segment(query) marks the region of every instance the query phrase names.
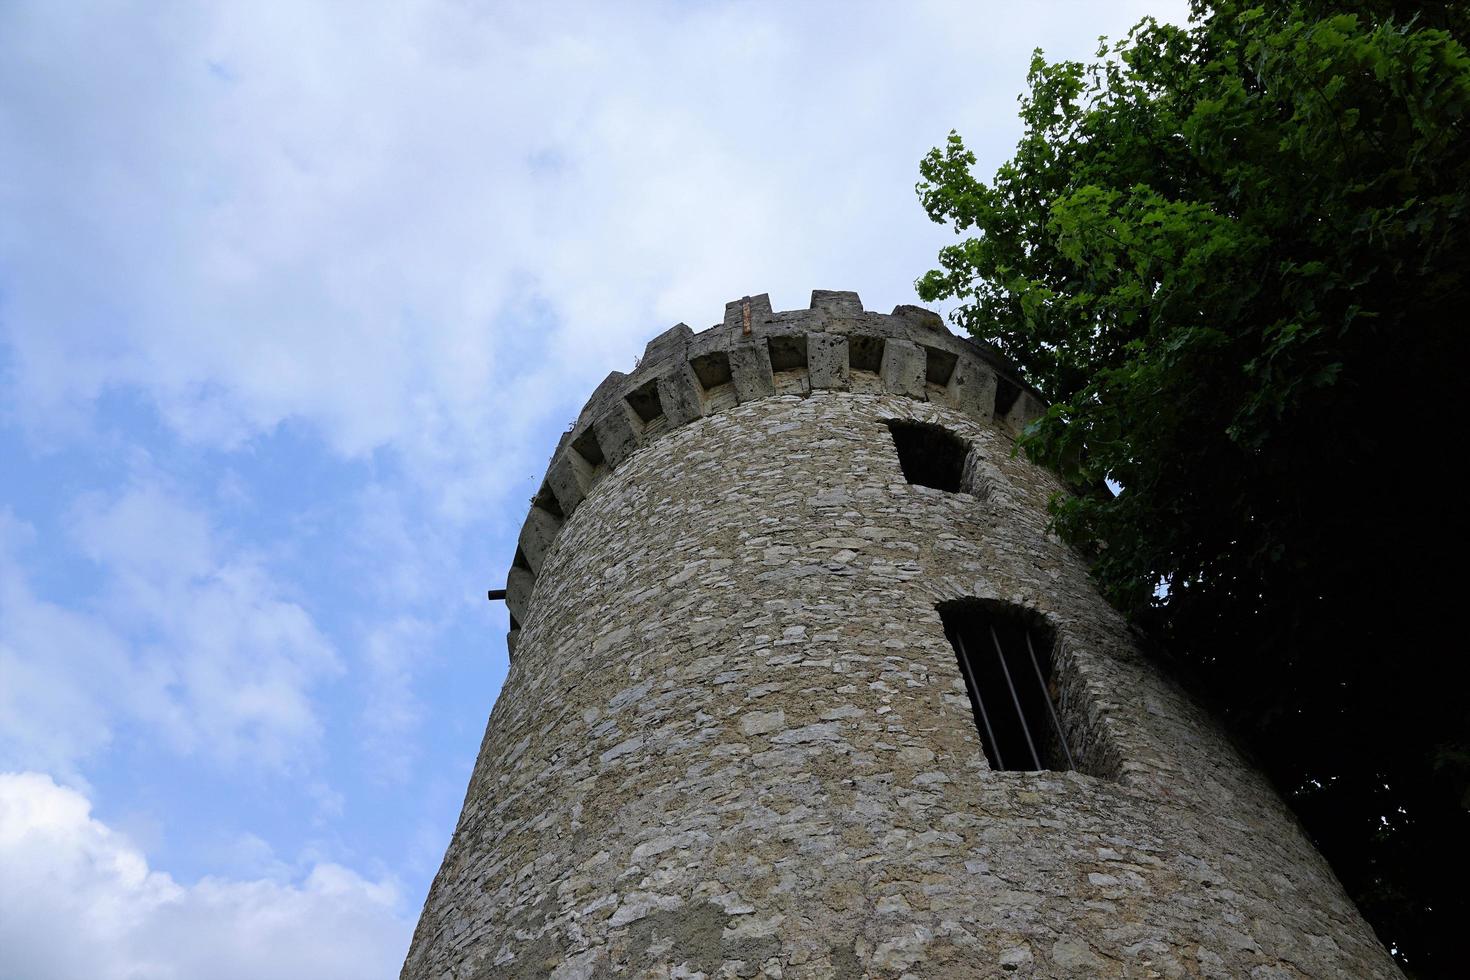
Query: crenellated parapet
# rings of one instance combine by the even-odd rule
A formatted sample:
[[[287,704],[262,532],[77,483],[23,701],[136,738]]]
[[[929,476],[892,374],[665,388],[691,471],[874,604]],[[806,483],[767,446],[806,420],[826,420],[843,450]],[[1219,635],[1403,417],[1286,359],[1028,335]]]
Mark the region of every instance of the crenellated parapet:
[[[697,334],[681,322],[650,341],[632,374],[613,371],[599,385],[557,447],[522,529],[505,592],[511,619],[510,648],[513,656],[520,623],[526,620],[543,560],[564,524],[601,479],[644,446],[693,421],[760,398],[834,391],[898,395],[941,404],[997,425],[1014,436],[1045,409],[1043,403],[994,350],[951,334],[935,312],[901,304],[889,314],[866,311],[855,292],[814,290],[809,309],[775,312],[766,293],[727,302],[723,321]]]

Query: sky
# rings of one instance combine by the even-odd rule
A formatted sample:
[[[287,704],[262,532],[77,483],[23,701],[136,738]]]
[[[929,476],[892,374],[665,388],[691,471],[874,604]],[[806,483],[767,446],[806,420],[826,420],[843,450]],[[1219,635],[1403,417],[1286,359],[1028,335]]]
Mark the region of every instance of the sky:
[[[700,330],[720,320],[726,300],[768,291],[776,309],[805,308],[812,288],[857,290],[870,310],[918,302],[912,286],[953,233],[928,221],[914,193],[919,158],[956,128],[991,174],[1018,140],[1017,102],[1032,49],[1082,59],[1147,13],[1182,24],[1184,2],[805,2],[493,3],[470,0],[200,3],[0,0],[0,979],[396,978],[422,902],[451,834],[490,709],[506,671],[506,611],[484,594],[503,585],[519,526],[556,439],[606,372],[630,369],[648,339],[681,320]]]

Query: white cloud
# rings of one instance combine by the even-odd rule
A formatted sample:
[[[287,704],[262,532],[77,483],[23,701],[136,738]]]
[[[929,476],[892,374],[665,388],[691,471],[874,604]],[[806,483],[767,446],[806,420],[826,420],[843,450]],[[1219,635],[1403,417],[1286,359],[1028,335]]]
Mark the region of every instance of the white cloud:
[[[207,753],[227,761],[247,758],[268,765],[290,765],[320,737],[320,726],[310,695],[313,684],[341,670],[335,651],[304,608],[290,599],[257,557],[245,550],[226,551],[219,546],[205,516],[155,483],[144,481],[112,496],[84,496],[73,509],[70,532],[75,544],[109,573],[101,601],[109,620],[134,639],[135,664],[158,688],[152,704],[131,703],[130,708],[164,731],[180,751]]]
[[[76,762],[96,753],[110,741],[118,705],[130,701],[137,674],[126,645],[109,627],[92,617],[36,597],[15,555],[34,540],[33,530],[0,507],[0,764],[22,763],[61,772],[76,781]]]
[[[308,980],[394,978],[407,946],[411,924],[400,914],[398,890],[391,881],[371,881],[339,865],[318,863],[297,884],[274,876],[246,881],[209,877],[189,886],[150,868],[146,856],[121,835],[91,817],[88,799],[39,773],[0,773],[0,930],[0,977],[22,980],[191,980],[205,976],[215,980]]]
[[[413,692],[414,668],[431,653],[433,632],[428,624],[409,616],[371,628],[365,638],[362,659],[366,674],[366,695],[362,707],[362,723],[365,733],[363,757],[376,777],[388,782],[405,782],[409,776],[416,752],[416,743],[413,737],[422,719],[423,705]]]
[[[741,292],[771,290],[779,305],[801,305],[811,287],[860,289],[875,307],[903,301],[945,234],[927,223],[911,193],[919,156],[957,125],[996,163],[1009,148],[1015,99],[1033,43],[1083,56],[1100,30],[1121,30],[1152,4],[998,8],[988,4],[481,4],[422,0],[380,3],[89,7],[7,4],[0,14],[0,86],[9,94],[0,113],[0,283],[7,292],[2,328],[16,354],[16,409],[36,427],[84,414],[92,398],[114,386],[141,390],[183,436],[227,447],[289,419],[305,419],[345,455],[386,447],[402,455],[415,486],[432,490],[452,515],[482,507],[541,459],[546,446],[525,447],[527,428],[564,414],[606,368],[627,365],[646,339],[680,318],[705,327]]]
[[[305,609],[286,594],[259,559],[244,549],[222,547],[205,516],[155,483],[141,482],[116,494],[84,496],[71,510],[70,531],[77,545],[101,570],[100,589],[90,602],[66,607],[35,594],[20,556],[34,533],[7,513],[0,512],[0,689],[0,762],[46,767],[75,779],[77,764],[106,746],[121,725],[133,725],[183,754],[199,754],[220,762],[291,768],[309,761],[322,732],[312,694],[314,686],[341,671],[338,656]]]

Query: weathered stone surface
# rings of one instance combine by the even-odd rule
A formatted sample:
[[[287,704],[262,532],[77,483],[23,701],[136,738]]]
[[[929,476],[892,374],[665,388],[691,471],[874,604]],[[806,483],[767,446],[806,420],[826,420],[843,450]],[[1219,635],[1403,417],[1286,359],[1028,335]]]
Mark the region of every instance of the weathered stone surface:
[[[583,458],[570,448],[563,448],[557,452],[548,470],[547,481],[564,515],[570,515],[582,501],[591,482],[591,469]]]
[[[609,406],[605,413],[595,418],[594,433],[601,452],[610,467],[615,467],[635,451],[640,443],[634,426],[630,409],[620,401]]]
[[[881,374],[886,390],[893,393],[922,399],[926,393],[926,360],[923,350],[916,344],[907,340],[891,339],[885,345],[882,359]]]
[[[535,576],[528,570],[513,566],[507,574],[505,602],[512,618],[518,623],[524,620],[529,609],[531,598],[535,583]]]
[[[671,425],[683,425],[703,415],[701,386],[689,363],[681,360],[659,377],[657,387],[659,399],[665,416]]]
[[[687,348],[693,332],[688,325],[680,323],[649,341],[640,362],[654,363],[682,354]]]
[[[906,319],[935,334],[944,335],[948,333],[941,316],[937,313],[922,307],[911,305],[897,305],[892,312],[892,316]]]
[[[747,307],[753,325],[763,323],[773,315],[769,295],[765,293],[727,302],[723,322],[726,327],[738,331],[742,330]]]
[[[832,314],[850,316],[863,313],[863,307],[858,294],[852,291],[812,290],[810,308],[814,310],[821,310]]]
[[[1046,503],[1057,481],[1012,452],[1012,425],[929,388],[930,401],[895,393],[852,371],[853,390],[753,397],[656,434],[601,474],[543,554],[506,683],[494,707],[454,838],[427,901],[402,975],[411,980],[656,977],[923,978],[1150,976],[1392,977],[1397,971],[1284,806],[1202,711],[1133,647],[1125,624],[1091,588],[1086,563],[1048,533]],[[1055,630],[1058,697],[1082,757],[1079,773],[990,771],[937,604],[965,597],[999,599],[1035,610]],[[970,444],[964,494],[907,484],[884,422],[892,418],[942,425]],[[598,419],[612,400],[658,376],[641,368],[583,416]],[[886,346],[913,345],[902,325],[865,313]],[[826,332],[783,312],[755,329]],[[689,339],[688,358],[708,352],[710,330]],[[956,339],[957,373],[972,350]]]
[[[518,543],[533,573],[539,574],[544,558],[561,527],[562,522],[546,510],[540,507],[532,506],[519,538]]]
[[[772,368],[768,347],[764,341],[737,344],[730,349],[729,358],[733,380],[739,402],[743,403],[769,397],[775,393]]]
[[[997,384],[995,370],[979,359],[960,359],[946,389],[952,403],[963,411],[982,419],[993,417]]]
[[[844,390],[849,387],[848,337],[826,333],[811,333],[807,339],[808,366],[810,374],[810,388],[815,389],[837,389]]]

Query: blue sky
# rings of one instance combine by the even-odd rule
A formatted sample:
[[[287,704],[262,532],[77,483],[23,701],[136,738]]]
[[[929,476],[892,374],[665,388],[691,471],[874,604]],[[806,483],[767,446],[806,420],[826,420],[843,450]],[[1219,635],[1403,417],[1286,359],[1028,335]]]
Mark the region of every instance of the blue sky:
[[[466,2],[186,4],[7,0],[0,20],[0,978],[396,977],[417,912],[450,835],[489,710],[505,673],[506,612],[483,595],[503,583],[521,517],[557,436],[608,370],[629,368],[647,339],[678,321],[708,327],[734,296],[769,291],[777,308],[803,307],[811,288],[857,289],[871,309],[903,304],[949,232],[928,223],[913,193],[919,157],[957,127],[990,171],[1009,154],[1030,49],[1083,58],[1145,13],[1182,21],[1182,3],[482,3]]]

